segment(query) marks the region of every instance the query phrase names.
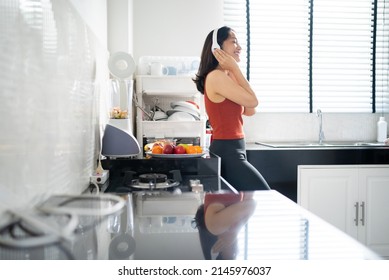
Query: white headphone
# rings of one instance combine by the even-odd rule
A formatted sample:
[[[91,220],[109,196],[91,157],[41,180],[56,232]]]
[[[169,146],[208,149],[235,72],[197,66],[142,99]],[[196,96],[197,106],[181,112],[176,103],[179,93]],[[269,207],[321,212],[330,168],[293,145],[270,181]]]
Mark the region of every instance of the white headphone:
[[[211,52],[213,53],[214,50],[219,48],[220,50],[221,48],[222,47],[218,44],[217,39],[218,28],[216,28],[213,32],[213,37],[212,41]]]

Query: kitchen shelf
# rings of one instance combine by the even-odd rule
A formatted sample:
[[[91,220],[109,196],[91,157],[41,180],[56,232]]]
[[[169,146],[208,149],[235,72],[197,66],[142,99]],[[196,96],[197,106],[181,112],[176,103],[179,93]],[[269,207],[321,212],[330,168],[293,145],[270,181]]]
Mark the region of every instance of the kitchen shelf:
[[[138,141],[141,146],[145,146],[144,139],[151,138],[187,138],[200,139],[200,145],[205,147],[206,131],[206,117],[202,95],[197,90],[192,76],[163,76],[137,75],[135,84],[136,96],[138,104],[143,109],[137,108],[136,113],[136,136]],[[171,103],[179,101],[194,101],[200,106],[200,120],[192,121],[151,121],[143,111],[149,112],[152,107],[156,105],[166,112],[171,109]]]
[[[147,91],[143,91],[143,94],[149,96],[161,96],[170,97],[168,96],[175,97],[184,97],[182,96],[189,97],[194,97],[198,95],[198,92],[196,91],[178,91],[160,90],[149,90]]]
[[[188,137],[203,137],[203,131],[205,131],[205,127],[206,123],[205,119],[202,119],[198,121],[142,121],[142,125],[143,137],[150,138],[165,138]]]
[[[137,75],[136,78],[136,92],[156,93],[160,92],[165,94],[169,92],[174,93],[186,92],[195,93],[197,92],[195,85],[192,79],[195,77],[189,76],[161,76],[141,75]]]

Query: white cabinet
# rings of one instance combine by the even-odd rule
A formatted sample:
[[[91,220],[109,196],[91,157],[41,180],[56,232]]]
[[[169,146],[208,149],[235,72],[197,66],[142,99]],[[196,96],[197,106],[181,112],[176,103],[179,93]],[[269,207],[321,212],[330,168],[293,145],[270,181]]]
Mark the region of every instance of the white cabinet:
[[[176,75],[166,76],[138,75],[136,78],[136,102],[138,106],[136,112],[136,129],[137,139],[141,146],[144,147],[143,138],[198,138],[201,146],[205,146],[206,126],[206,121],[205,112],[202,95],[197,90],[191,76],[180,76]],[[146,114],[155,104],[166,112],[171,109],[170,102],[181,101],[186,101],[189,100],[196,102],[200,107],[201,116],[200,120],[192,121],[157,121],[149,120]]]
[[[389,257],[389,165],[314,165],[310,166],[298,166],[298,204],[352,236],[382,256]]]
[[[359,171],[359,195],[361,203],[359,206],[364,211],[361,211],[360,217],[365,223],[360,225],[366,229],[359,232],[358,239],[375,251],[376,251],[385,256],[389,256],[389,167],[384,168],[361,168]]]

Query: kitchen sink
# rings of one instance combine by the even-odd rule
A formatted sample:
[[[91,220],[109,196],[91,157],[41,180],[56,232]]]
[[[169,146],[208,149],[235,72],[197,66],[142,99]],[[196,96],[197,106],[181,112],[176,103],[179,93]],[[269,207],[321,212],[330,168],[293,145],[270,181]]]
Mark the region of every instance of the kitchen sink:
[[[388,146],[389,148],[389,145],[385,145],[385,143],[371,142],[366,142],[344,141],[329,141],[321,143],[317,142],[255,142],[255,145],[256,144],[269,147],[278,148],[321,148],[342,147],[377,147]]]

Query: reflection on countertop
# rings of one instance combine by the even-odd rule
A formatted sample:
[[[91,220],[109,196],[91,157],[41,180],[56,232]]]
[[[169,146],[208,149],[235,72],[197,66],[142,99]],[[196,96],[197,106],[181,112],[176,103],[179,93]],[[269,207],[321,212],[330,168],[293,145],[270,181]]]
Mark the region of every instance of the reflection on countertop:
[[[84,224],[83,228],[78,227],[72,239],[60,241],[53,251],[53,243],[46,247],[16,248],[5,247],[0,243],[0,259],[23,259],[27,257],[38,259],[74,258],[93,259],[129,259],[152,260],[175,260],[204,259],[197,228],[194,223],[194,219],[197,209],[203,203],[205,194],[191,192],[178,194],[169,192],[150,193],[146,191],[117,195],[125,201],[123,209],[115,212],[98,221],[86,215],[81,220]],[[255,210],[251,213],[249,218],[236,234],[236,254],[234,258],[238,260],[262,260],[336,259],[381,259],[378,255],[347,235],[304,209],[275,190],[269,191],[256,191],[249,194],[255,202]],[[6,239],[5,232],[3,228],[0,236],[2,241]],[[61,248],[61,254],[52,254]],[[83,240],[91,241],[79,243]]]
[[[273,259],[277,260],[300,259],[379,259],[380,257],[376,254],[344,233],[298,205],[276,191],[256,191],[254,197],[257,203],[256,211],[249,221],[245,229],[241,234],[241,249],[237,259]]]
[[[246,259],[253,260],[258,259],[293,260],[306,259],[381,259],[378,255],[336,228],[312,214],[276,191],[257,191],[251,194],[256,203],[255,210],[246,223],[237,234],[237,253],[235,259]],[[197,194],[186,194],[186,198],[175,197],[176,203],[182,203],[176,211],[166,212],[159,215],[154,212],[150,214],[148,218],[144,211],[141,217],[138,210],[144,207],[144,202],[156,201],[156,198],[138,198],[145,195],[137,192],[133,196],[134,208],[134,237],[136,248],[133,259],[204,259],[197,229],[189,227],[190,217],[194,218],[196,210],[195,204],[201,205],[203,195]],[[166,195],[163,195],[163,201],[168,205]],[[145,221],[150,221],[146,226]],[[188,211],[183,211],[184,207]]]

